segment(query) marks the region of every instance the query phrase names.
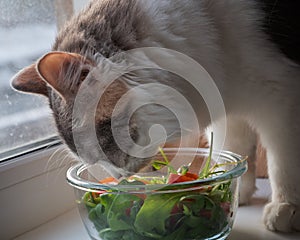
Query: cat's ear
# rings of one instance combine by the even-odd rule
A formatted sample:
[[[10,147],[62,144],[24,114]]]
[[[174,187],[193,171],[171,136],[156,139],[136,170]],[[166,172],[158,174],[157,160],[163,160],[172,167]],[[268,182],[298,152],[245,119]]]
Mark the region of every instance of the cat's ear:
[[[38,73],[36,69],[36,64],[33,64],[23,69],[15,75],[12,79],[11,84],[14,89],[25,92],[41,94],[47,96],[47,88],[46,84],[42,79]]]
[[[87,75],[92,62],[80,55],[79,54],[63,52],[49,52],[40,59],[37,63],[37,71],[43,80],[65,98],[67,97],[70,92],[75,90],[71,88],[76,88],[84,79]]]

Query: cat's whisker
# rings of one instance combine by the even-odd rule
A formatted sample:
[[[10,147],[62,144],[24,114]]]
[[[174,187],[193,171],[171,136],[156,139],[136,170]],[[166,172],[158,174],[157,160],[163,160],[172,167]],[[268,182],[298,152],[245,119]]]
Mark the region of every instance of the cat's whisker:
[[[51,162],[56,160],[54,159],[56,158],[54,158],[57,153],[62,149],[59,148],[55,150],[51,155],[47,161],[47,162],[44,168],[44,171],[47,171],[51,169],[53,163]]]
[[[69,150],[63,147],[61,147],[56,150],[55,151],[50,157],[47,161],[47,163],[44,170],[47,171],[51,171],[51,169],[59,167],[60,162],[59,159],[61,158],[61,154],[62,155],[69,151]]]
[[[64,174],[65,175],[67,168],[73,164],[77,162],[78,162],[73,156],[72,158],[73,154],[69,151],[64,157],[61,161],[60,165],[58,169],[58,171],[56,175],[56,180],[58,179],[61,174]]]
[[[60,154],[55,158],[55,163],[57,164],[53,167],[50,167],[48,172],[47,170],[46,180],[48,184],[49,180],[52,182],[58,181],[61,174],[64,174],[65,174],[66,166],[70,166],[71,163],[75,161],[73,157],[72,159],[73,154],[67,149],[57,149],[62,151],[58,152],[60,151],[56,151],[56,154]],[[56,172],[55,177],[51,176],[51,179],[50,176],[54,173],[52,172]],[[63,158],[61,158],[61,155],[64,154]],[[64,173],[63,172],[64,170]]]

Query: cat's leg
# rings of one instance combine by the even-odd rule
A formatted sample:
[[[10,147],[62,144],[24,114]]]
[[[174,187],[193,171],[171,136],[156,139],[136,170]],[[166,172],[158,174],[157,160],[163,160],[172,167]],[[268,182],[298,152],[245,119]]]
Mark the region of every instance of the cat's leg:
[[[243,156],[247,156],[248,166],[248,171],[242,176],[240,184],[240,195],[239,200],[240,204],[248,204],[252,196],[256,189],[256,178],[255,174],[256,170],[256,153],[257,135],[250,126],[246,122],[241,119],[234,117],[227,117],[227,124],[226,137],[223,149],[239,154]],[[223,129],[217,129],[223,127],[216,123],[213,131],[214,131],[215,141],[218,141],[218,131]],[[207,130],[207,136],[213,130],[210,126]]]
[[[272,189],[272,201],[268,204],[265,207],[263,215],[264,223],[269,230],[286,232],[295,231],[293,230],[300,231],[300,186],[299,188],[300,180],[300,138],[299,127],[297,127],[297,123],[274,126],[274,123],[269,123],[270,126],[265,125],[265,128],[261,128],[262,136],[262,141],[267,150],[268,166],[269,176]]]

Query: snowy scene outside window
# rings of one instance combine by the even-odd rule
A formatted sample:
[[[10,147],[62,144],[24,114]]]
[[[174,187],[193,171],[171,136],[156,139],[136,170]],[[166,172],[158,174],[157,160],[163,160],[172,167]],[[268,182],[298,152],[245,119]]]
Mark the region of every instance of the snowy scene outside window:
[[[46,98],[41,96],[37,96],[15,92],[10,86],[10,81],[11,77],[24,67],[30,65],[45,53],[50,50],[56,31],[55,7],[53,0],[15,0],[11,1],[5,0],[0,0],[0,115],[0,160],[12,155],[22,148],[22,151],[30,146],[31,147],[38,143],[44,142],[51,138],[55,137],[56,133]]]

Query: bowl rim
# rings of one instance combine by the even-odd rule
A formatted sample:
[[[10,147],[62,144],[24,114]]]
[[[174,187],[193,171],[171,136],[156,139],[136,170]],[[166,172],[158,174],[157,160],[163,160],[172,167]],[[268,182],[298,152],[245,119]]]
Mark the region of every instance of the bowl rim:
[[[138,192],[138,193],[150,191],[161,190],[173,190],[177,188],[182,188],[182,187],[191,189],[194,188],[199,188],[199,185],[203,186],[223,182],[234,179],[239,177],[246,172],[247,168],[247,161],[240,161],[244,159],[242,156],[232,152],[223,150],[221,151],[213,150],[211,154],[219,157],[228,159],[232,161],[236,162],[236,165],[231,169],[222,174],[204,179],[197,179],[199,180],[185,182],[168,184],[158,184],[136,185],[122,185],[104,184],[91,181],[82,178],[78,175],[86,169],[92,166],[81,162],[74,165],[69,168],[66,174],[66,179],[69,184],[74,187],[81,190],[92,192],[98,192],[102,190],[106,191],[111,190],[121,192],[123,191],[133,193]],[[185,154],[197,154],[201,155],[208,156],[209,152],[209,148],[192,148],[186,147],[184,148],[180,148],[180,153]],[[164,153],[167,154],[171,152],[177,152],[179,148],[163,148]]]

